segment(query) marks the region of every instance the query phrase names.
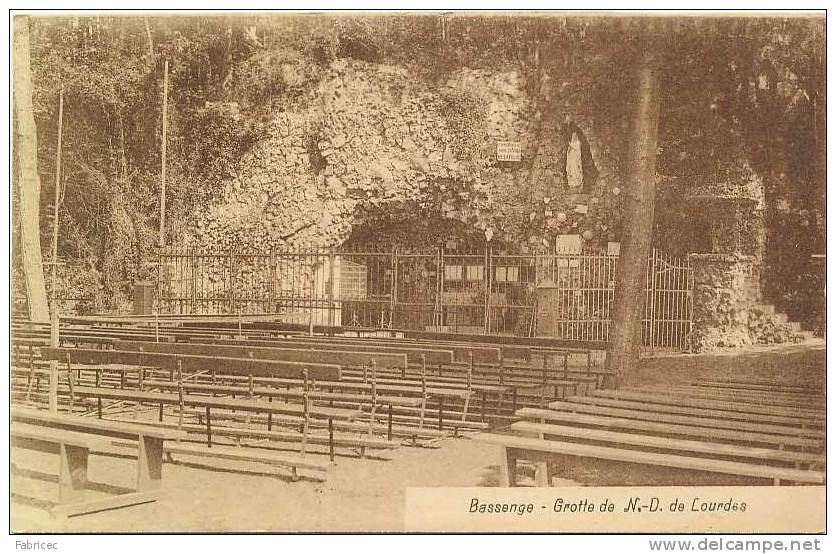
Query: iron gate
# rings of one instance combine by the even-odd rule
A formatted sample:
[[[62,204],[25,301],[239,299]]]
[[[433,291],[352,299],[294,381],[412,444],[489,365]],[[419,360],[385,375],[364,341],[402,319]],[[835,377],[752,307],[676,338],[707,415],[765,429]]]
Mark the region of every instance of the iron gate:
[[[518,254],[496,253],[490,248],[475,252],[460,252],[439,248],[421,252],[373,251],[362,252],[320,249],[252,253],[235,251],[216,253],[170,249],[161,253],[158,268],[158,311],[167,314],[273,314],[288,322],[398,329],[410,329],[523,336],[546,336],[583,341],[608,341],[618,257],[599,252],[561,252],[549,254]],[[686,349],[691,326],[693,275],[687,258],[669,257],[655,250],[648,259],[642,341],[645,347]]]

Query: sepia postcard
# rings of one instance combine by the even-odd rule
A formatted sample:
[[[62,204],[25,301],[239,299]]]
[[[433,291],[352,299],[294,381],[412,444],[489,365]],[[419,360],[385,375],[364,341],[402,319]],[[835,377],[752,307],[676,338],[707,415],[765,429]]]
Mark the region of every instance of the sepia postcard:
[[[738,550],[754,548],[735,534],[793,534],[793,539],[745,537],[760,550],[818,550],[826,525],[826,16],[824,12],[413,11],[362,12],[11,12],[10,67],[10,527],[16,550],[56,549],[36,536],[49,534],[396,533],[727,534],[652,549]]]

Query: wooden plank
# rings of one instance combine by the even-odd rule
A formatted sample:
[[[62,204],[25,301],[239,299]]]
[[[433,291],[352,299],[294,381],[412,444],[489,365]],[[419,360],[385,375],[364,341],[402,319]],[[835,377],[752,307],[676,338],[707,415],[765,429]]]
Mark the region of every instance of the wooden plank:
[[[593,458],[655,466],[660,466],[716,473],[746,476],[772,480],[777,479],[786,481],[803,483],[824,484],[825,476],[823,472],[775,467],[704,458],[698,458],[669,454],[656,453],[566,442],[526,438],[515,436],[484,433],[473,438],[476,440],[517,450],[523,458],[530,454],[544,453],[585,458]]]
[[[469,342],[482,343],[486,342],[494,344],[548,348],[569,348],[581,350],[606,350],[609,344],[604,341],[584,341],[539,337],[521,337],[501,335],[490,335],[447,333],[428,331],[421,331],[401,329],[396,329],[391,331],[400,333],[407,337],[421,339],[440,340],[458,342]]]
[[[342,381],[316,380],[316,387],[321,390],[327,389],[371,391],[372,383],[362,381],[362,377],[345,377]],[[411,384],[407,382],[399,382],[403,384],[389,384],[378,379],[377,388],[379,392],[397,394],[422,396],[422,389],[420,384]],[[434,396],[442,396],[446,398],[465,398],[468,394],[466,390],[462,388],[427,387],[427,392]],[[288,386],[295,387],[299,385],[299,380],[280,378],[268,378],[262,377],[253,379],[255,382],[278,386]],[[242,376],[225,376],[218,376],[219,380],[242,380],[247,378]]]
[[[394,347],[435,349],[452,351],[454,355],[454,361],[461,362],[468,362],[472,353],[475,363],[494,364],[499,362],[501,354],[500,346],[481,345],[462,343],[455,343],[439,341],[421,341],[414,339],[391,338],[381,337],[321,336],[310,337],[294,336],[292,340],[296,341],[329,344],[340,344],[350,346]]]
[[[765,424],[772,424],[796,427],[798,432],[804,434],[798,427],[811,425],[809,420],[783,416],[777,416],[762,414],[753,414],[745,412],[727,411],[712,409],[693,408],[684,406],[661,404],[624,400],[618,400],[593,396],[574,396],[565,399],[570,402],[581,403],[596,406],[604,406],[629,409],[640,411],[687,415],[709,418],[751,422]],[[822,436],[819,431],[812,436]],[[815,423],[811,426],[816,427]]]
[[[318,380],[323,379],[340,380],[340,367],[332,364],[319,364],[269,360],[158,353],[141,353],[134,351],[103,350],[70,348],[43,348],[41,354],[43,359],[65,362],[69,356],[71,363],[106,365],[136,365],[157,367],[172,370],[177,369],[179,364],[183,371],[213,370],[221,373],[302,378],[303,371],[307,369],[309,378]]]
[[[209,448],[199,445],[181,443],[167,443],[164,450],[170,454],[175,454],[224,459],[262,463],[320,471],[326,471],[334,465],[329,461],[319,460],[309,456],[298,456],[252,448],[214,446]]]
[[[402,368],[407,366],[407,358],[406,354],[376,353],[365,353],[348,350],[324,350],[271,347],[255,347],[249,346],[188,343],[147,343],[128,341],[115,341],[113,345],[115,350],[136,351],[141,349],[146,352],[239,358],[247,358],[307,363],[362,366],[374,363],[381,368]]]
[[[134,423],[81,417],[67,414],[55,413],[28,408],[12,407],[10,413],[12,422],[33,423],[47,427],[77,431],[120,438],[135,439],[141,435],[148,437],[153,437],[163,440],[176,440],[185,438],[185,434],[174,430],[166,429]],[[80,388],[92,388],[90,387],[77,387],[76,391]]]
[[[794,392],[804,394],[819,395],[823,394],[822,388],[806,385],[789,384],[770,380],[741,380],[714,378],[712,379],[698,379],[694,384],[705,387],[728,388],[769,391]]]
[[[545,424],[524,421],[511,424],[511,430],[523,433],[530,433],[546,436],[540,438],[546,438],[550,435],[586,440],[667,450],[672,450],[717,456],[724,456],[755,459],[756,460],[771,460],[788,463],[824,464],[824,456],[778,449],[760,448],[709,442],[623,432],[619,432],[561,425]]]
[[[236,437],[261,438],[290,442],[301,442],[303,435],[297,432],[256,429],[246,429],[235,427],[212,426],[212,434]],[[371,437],[364,435],[360,436],[335,434],[332,441],[335,446],[348,447],[360,447],[376,449],[394,449],[400,447],[400,443],[381,438]],[[328,434],[310,433],[304,439],[310,444],[328,445],[331,441]],[[205,427],[199,425],[187,424],[182,427],[190,431],[205,433]]]
[[[795,395],[790,396],[777,393],[758,393],[752,394],[744,392],[734,391],[725,392],[718,390],[706,390],[705,388],[689,386],[652,385],[640,387],[623,387],[622,390],[631,391],[644,391],[689,398],[699,398],[712,400],[755,402],[759,402],[774,406],[797,408],[807,408],[822,409],[826,408],[826,398],[819,399]]]
[[[426,438],[435,439],[448,437],[449,433],[425,428],[420,431],[414,427],[393,425],[393,434],[404,437]],[[337,431],[344,431],[354,433],[367,433],[369,429],[368,423],[360,421],[331,420],[333,429]],[[257,423],[266,424],[267,416],[235,414],[230,412],[213,412],[213,419],[225,419],[237,422],[247,422],[248,416],[250,424]],[[289,425],[297,427],[303,422],[303,418],[290,416],[275,416],[271,418],[274,425]],[[388,431],[388,425],[382,423],[373,425],[372,430],[374,434],[382,435]],[[322,420],[313,420],[309,423],[312,428],[328,429],[327,421]],[[195,416],[203,414],[199,409],[186,409],[185,413]],[[163,423],[155,424],[172,427],[175,425]]]
[[[183,401],[186,405],[223,409],[238,410],[259,413],[288,414],[297,415],[303,414],[303,409],[301,405],[295,405],[278,402],[269,402],[245,399],[235,399],[184,394]],[[144,392],[120,389],[100,388],[85,386],[76,386],[74,390],[77,396],[87,396],[156,404],[180,405],[179,395],[175,394],[152,392]],[[318,417],[342,419],[355,419],[358,415],[359,411],[316,406],[312,406],[310,410],[311,414]]]
[[[428,364],[452,364],[454,355],[452,351],[434,348],[407,347],[367,346],[357,345],[350,350],[361,353],[378,353],[405,354],[409,362],[418,363],[423,354]],[[310,348],[313,343],[317,350],[331,350],[342,351],[346,348],[342,345],[328,342],[324,340],[319,342],[304,341],[292,339],[274,339],[272,340],[243,340],[236,343],[241,346],[275,348],[292,348],[303,349]],[[207,344],[228,344],[228,341],[211,341]],[[190,342],[200,343],[205,342],[200,340],[191,340]]]
[[[726,419],[679,415],[666,413],[638,411],[632,408],[618,408],[560,401],[556,401],[549,404],[550,409],[628,418],[639,420],[645,420],[701,427],[737,430],[777,435],[815,437],[824,437],[824,431],[808,430],[797,427],[757,424],[749,422]]]
[[[43,443],[43,451],[54,453],[59,453],[58,445],[62,444],[89,449],[103,449],[109,447],[109,442],[102,438],[81,432],[62,429],[56,429],[34,424],[13,421],[10,426],[10,438],[13,439],[12,443],[14,447],[17,439],[23,439],[18,441],[22,446],[29,441]],[[32,447],[39,446],[32,443]],[[33,448],[40,450],[42,448]]]
[[[302,399],[305,394],[310,400],[341,401],[350,402],[369,403],[373,397],[367,395],[362,395],[347,393],[331,393],[314,390],[305,392],[301,389],[285,389],[261,387],[255,387],[250,391],[248,387],[216,385],[190,382],[183,382],[182,386],[184,390],[228,394],[247,395],[251,392],[255,396]],[[388,404],[408,406],[420,406],[421,399],[414,397],[391,396],[377,395],[377,404]],[[152,388],[178,389],[181,385],[175,382],[151,380],[144,380],[144,386]]]
[[[50,509],[51,513],[57,517],[69,517],[115,509],[139,505],[156,501],[159,495],[159,491],[154,490],[152,491],[141,491],[116,495],[105,498],[70,504],[60,504]]]
[[[690,399],[679,397],[672,397],[662,394],[636,392],[617,390],[595,390],[592,395],[598,397],[603,397],[621,400],[632,400],[650,403],[705,408],[711,408],[728,411],[734,411],[758,414],[784,416],[789,416],[817,421],[825,420],[825,414],[814,410],[792,409],[768,406],[760,404],[738,402],[732,403],[702,399]]]
[[[716,428],[699,427],[683,424],[662,423],[656,420],[646,421],[613,416],[582,414],[534,408],[522,408],[515,413],[520,417],[548,421],[554,421],[599,427],[623,429],[676,436],[695,437],[718,441],[763,444],[781,446],[791,446],[800,448],[819,449],[823,446],[821,441],[793,436],[758,433]]]

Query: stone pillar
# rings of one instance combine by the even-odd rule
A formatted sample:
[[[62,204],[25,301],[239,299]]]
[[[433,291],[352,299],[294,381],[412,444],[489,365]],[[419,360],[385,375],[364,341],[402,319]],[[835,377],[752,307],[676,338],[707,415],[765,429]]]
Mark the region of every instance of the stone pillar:
[[[753,343],[749,328],[749,309],[757,298],[757,290],[753,290],[751,277],[756,261],[756,257],[737,254],[691,254],[690,259],[694,274],[693,320],[691,339],[692,348],[696,352],[710,351],[725,347],[738,347]]]

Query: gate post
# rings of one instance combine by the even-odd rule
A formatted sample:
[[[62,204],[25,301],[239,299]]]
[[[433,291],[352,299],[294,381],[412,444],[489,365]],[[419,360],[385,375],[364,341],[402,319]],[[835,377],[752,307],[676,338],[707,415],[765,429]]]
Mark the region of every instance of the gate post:
[[[229,255],[229,263],[228,298],[229,306],[228,313],[233,315],[234,311],[234,304],[235,300],[234,295],[234,280],[235,260],[235,256],[234,247],[230,248]]]
[[[484,334],[487,335],[491,333],[490,309],[491,289],[491,245],[487,241],[485,251],[485,273],[484,277],[485,293],[484,302],[485,300],[484,327]]]
[[[651,354],[654,350],[656,339],[656,329],[655,320],[656,302],[657,256],[657,251],[655,248],[651,250],[652,259],[651,266],[651,279],[650,302],[649,317],[648,317],[650,328],[649,346]]]
[[[332,328],[334,325],[334,280],[335,270],[334,266],[336,257],[332,246],[329,253],[329,280],[328,303],[328,325]]]
[[[275,306],[275,296],[276,266],[275,252],[273,248],[271,248],[269,256],[268,287],[268,308],[265,312],[272,313],[278,311]]]
[[[396,307],[398,291],[398,268],[397,247],[393,245],[391,257],[392,257],[392,276],[390,318],[390,329],[395,328],[395,320],[394,315]]]

